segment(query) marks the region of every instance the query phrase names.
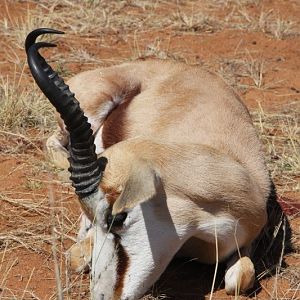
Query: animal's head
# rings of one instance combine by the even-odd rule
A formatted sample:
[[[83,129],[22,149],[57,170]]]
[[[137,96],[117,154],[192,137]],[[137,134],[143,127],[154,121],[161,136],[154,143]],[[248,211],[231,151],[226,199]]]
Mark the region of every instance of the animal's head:
[[[36,38],[41,34],[48,33],[63,33],[50,29],[37,29],[29,34],[26,41],[26,50],[30,69],[36,82],[46,96],[54,106],[61,116],[70,135],[70,165],[71,179],[82,208],[93,224],[94,232],[91,278],[91,292],[94,299],[135,299],[144,293],[158,278],[174,255],[184,242],[187,230],[174,221],[176,216],[172,215],[172,210],[168,204],[162,181],[159,174],[149,161],[141,159],[135,156],[126,144],[113,146],[105,151],[100,158],[96,157],[93,134],[87,119],[84,115],[74,95],[69,88],[38,52],[39,48],[55,45],[47,43],[35,43]],[[174,198],[172,203],[179,205]]]

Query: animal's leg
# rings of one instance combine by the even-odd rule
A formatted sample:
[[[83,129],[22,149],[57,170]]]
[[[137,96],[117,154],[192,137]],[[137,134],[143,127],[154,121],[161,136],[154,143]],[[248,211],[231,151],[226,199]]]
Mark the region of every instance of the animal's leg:
[[[225,289],[227,294],[234,295],[238,295],[248,290],[253,287],[254,282],[255,278],[255,269],[253,263],[249,257],[249,253],[247,249],[242,249],[241,251],[236,253],[231,257],[227,263],[227,268],[225,276]]]
[[[67,253],[67,257],[69,261],[69,265],[72,271],[79,272],[84,271],[88,271],[90,267],[91,259],[91,255],[93,243],[93,229],[92,224],[85,214],[81,215],[80,227],[77,238],[77,242],[69,249]]]
[[[69,167],[69,163],[68,160],[69,154],[66,148],[66,147],[68,143],[68,135],[65,131],[64,133],[61,128],[58,128],[48,139],[46,142],[46,148],[47,154],[50,160],[55,166],[63,169],[67,169]]]
[[[88,237],[80,241],[79,241],[70,248],[67,253],[67,257],[70,269],[75,272],[87,271],[90,269],[91,257],[92,250],[93,246],[93,238],[90,234]]]

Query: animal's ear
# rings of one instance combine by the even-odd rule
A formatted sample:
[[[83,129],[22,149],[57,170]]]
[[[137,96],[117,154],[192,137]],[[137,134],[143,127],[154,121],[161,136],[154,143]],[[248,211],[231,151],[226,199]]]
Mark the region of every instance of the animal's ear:
[[[115,202],[112,209],[112,214],[114,215],[123,212],[128,209],[132,208],[140,203],[148,200],[156,194],[158,185],[160,179],[156,173],[151,167],[146,164],[142,162],[143,163],[136,163],[132,168],[123,190],[118,198]]]

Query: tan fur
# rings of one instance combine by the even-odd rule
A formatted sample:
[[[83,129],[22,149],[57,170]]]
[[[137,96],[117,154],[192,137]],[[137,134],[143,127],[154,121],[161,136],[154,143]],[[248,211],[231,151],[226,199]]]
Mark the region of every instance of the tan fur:
[[[93,244],[93,239],[90,237],[78,242],[71,247],[68,251],[67,254],[67,258],[70,269],[76,272],[80,272],[85,270],[91,259],[91,255]]]
[[[236,218],[245,230],[245,244],[249,247],[266,222],[266,203],[270,190],[270,184],[259,141],[246,108],[230,88],[226,86],[222,80],[198,67],[183,64],[157,60],[129,63],[104,69],[99,69],[82,73],[69,80],[70,88],[75,94],[91,123],[95,133],[103,126],[104,147],[110,146],[100,155],[107,157],[108,161],[100,187],[109,194],[113,213],[119,213],[149,199],[156,193],[160,192],[158,186],[162,185],[168,198],[175,197],[184,203],[186,214],[179,211],[176,202],[168,203],[170,209],[176,216],[174,222],[183,223],[197,222],[213,215],[221,216],[229,214]],[[122,109],[116,105],[104,116],[102,112],[117,99],[123,99]],[[202,243],[200,252],[211,253],[211,244]],[[245,283],[242,276],[241,285],[244,290],[251,283]],[[61,134],[66,135],[61,121]]]

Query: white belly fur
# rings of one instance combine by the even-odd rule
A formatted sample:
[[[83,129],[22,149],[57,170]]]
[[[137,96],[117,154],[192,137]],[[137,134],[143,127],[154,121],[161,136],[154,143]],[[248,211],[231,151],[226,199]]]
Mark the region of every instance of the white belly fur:
[[[184,256],[193,258],[197,258],[200,262],[207,263],[215,263],[216,260],[221,261],[225,259],[245,245],[246,238],[244,229],[239,225],[237,220],[229,216],[223,216],[221,217],[214,217],[202,223],[200,222],[198,233],[188,240],[181,249],[177,256]],[[216,242],[218,246],[218,253],[216,253]]]

